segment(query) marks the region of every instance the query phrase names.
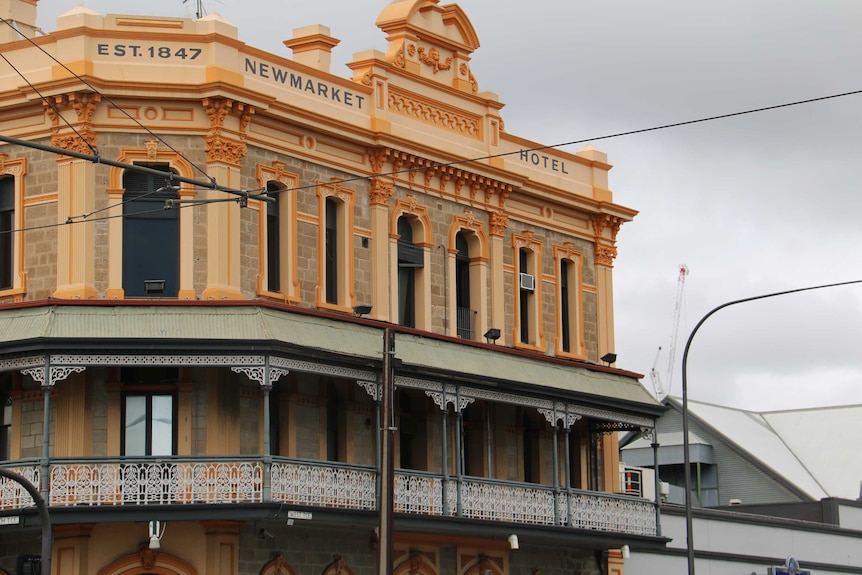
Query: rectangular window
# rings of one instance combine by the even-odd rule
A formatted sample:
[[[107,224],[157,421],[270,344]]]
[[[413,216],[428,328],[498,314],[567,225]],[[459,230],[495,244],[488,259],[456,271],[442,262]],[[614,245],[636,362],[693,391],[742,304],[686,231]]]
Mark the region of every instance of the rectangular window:
[[[171,455],[176,453],[177,439],[177,427],[175,386],[178,378],[178,370],[174,368],[124,368],[121,375],[124,385],[122,420],[122,454],[126,456],[142,456]]]
[[[124,410],[124,448],[123,455],[131,456],[171,455],[174,453],[174,400],[173,395],[156,393],[126,394]]]
[[[14,236],[15,208],[15,185],[14,177],[7,176],[0,178],[0,289],[10,289],[14,287],[14,246],[15,240]]]
[[[564,352],[571,352],[570,304],[569,297],[569,268],[571,264],[566,260],[560,260],[560,287],[561,293],[560,297],[561,342],[561,347]]]
[[[530,343],[530,316],[532,292],[531,290],[524,289],[524,282],[520,281],[519,305],[520,333],[520,341],[523,343]],[[519,251],[519,269],[521,274],[527,274],[531,271],[528,266],[529,252],[522,247]]]
[[[282,194],[278,193],[279,187],[272,182],[267,183],[267,192],[275,192],[272,196],[276,201],[266,202],[267,223],[267,290],[271,292],[279,292],[281,288],[280,283],[281,237],[279,216],[281,207]]]
[[[325,302],[332,304],[338,304],[338,213],[339,204],[331,198],[327,198],[325,202],[325,259],[326,265],[325,269],[326,277]]]

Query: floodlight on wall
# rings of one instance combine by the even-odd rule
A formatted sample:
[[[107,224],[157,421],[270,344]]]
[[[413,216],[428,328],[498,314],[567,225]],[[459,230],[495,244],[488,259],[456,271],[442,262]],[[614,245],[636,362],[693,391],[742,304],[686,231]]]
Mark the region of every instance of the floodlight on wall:
[[[519,539],[517,534],[512,534],[508,536],[508,542],[511,550],[518,550],[519,548]]]
[[[160,549],[160,541],[164,534],[166,526],[166,524],[158,521],[149,521],[149,550],[156,550]]]
[[[266,540],[273,539],[274,535],[270,532],[267,530],[263,528],[262,528],[258,530],[257,539],[262,540]]]
[[[165,279],[150,279],[144,281],[145,294],[151,295],[162,294],[165,289]]]
[[[630,557],[630,549],[629,545],[623,545],[621,548],[622,559],[629,559]]]
[[[496,341],[501,337],[501,330],[497,328],[489,328],[482,337],[485,337],[487,343],[491,343],[493,341],[496,345]]]
[[[617,355],[614,353],[606,353],[605,355],[600,358],[602,362],[604,362],[609,365],[615,363],[617,359]]]
[[[354,314],[358,317],[361,317],[370,314],[374,306],[368,305],[357,305],[353,307]]]

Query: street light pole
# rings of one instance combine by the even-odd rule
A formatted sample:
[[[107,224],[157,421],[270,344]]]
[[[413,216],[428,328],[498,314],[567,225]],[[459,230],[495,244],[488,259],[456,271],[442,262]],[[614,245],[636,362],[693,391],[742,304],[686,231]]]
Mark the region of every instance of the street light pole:
[[[699,329],[707,319],[720,310],[733,305],[772,297],[813,290],[862,283],[862,279],[850,281],[813,286],[771,293],[730,301],[715,307],[702,317],[691,332],[685,346],[682,361],[682,407],[684,463],[685,497],[686,537],[688,568],[688,575],[695,575],[693,532],[690,456],[689,451],[689,424],[687,381],[687,361],[690,346],[695,335]]]
[[[27,478],[20,474],[7,469],[0,468],[0,477],[4,477],[20,484],[28,493],[32,498],[37,508],[40,518],[42,532],[41,571],[45,575],[51,575],[51,557],[53,542],[53,536],[48,509],[46,504],[39,491]]]

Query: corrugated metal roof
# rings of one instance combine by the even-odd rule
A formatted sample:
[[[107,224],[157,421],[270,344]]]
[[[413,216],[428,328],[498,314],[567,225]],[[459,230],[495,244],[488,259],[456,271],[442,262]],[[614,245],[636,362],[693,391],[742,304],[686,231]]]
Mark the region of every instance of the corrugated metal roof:
[[[400,334],[397,339],[397,355],[406,363],[438,370],[455,370],[473,375],[478,378],[488,378],[501,381],[513,381],[591,395],[606,396],[621,400],[655,406],[659,404],[638,380],[618,374],[593,371],[577,366],[556,363],[525,357],[500,353],[482,348],[478,348],[445,341]]]
[[[691,414],[816,500],[826,497],[857,499],[862,479],[862,457],[847,448],[858,443],[841,441],[837,437],[854,437],[862,435],[862,405],[767,412],[754,412],[688,400]],[[679,398],[671,398],[679,406]]]
[[[330,351],[346,356],[380,361],[383,349],[382,332],[379,326],[337,320],[332,318],[259,306],[199,305],[96,305],[90,306],[77,304],[12,308],[0,311],[0,343],[11,343],[44,338],[73,339],[148,339],[282,342],[301,348]],[[406,365],[437,372],[465,374],[467,378],[482,381],[516,382],[623,401],[653,408],[661,406],[634,377],[618,373],[591,370],[579,365],[527,357],[441,339],[399,332],[396,336],[396,354]]]

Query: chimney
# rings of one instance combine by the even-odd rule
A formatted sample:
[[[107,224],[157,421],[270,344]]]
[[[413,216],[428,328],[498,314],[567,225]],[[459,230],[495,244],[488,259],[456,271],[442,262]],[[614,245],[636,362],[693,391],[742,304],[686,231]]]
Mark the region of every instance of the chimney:
[[[330,69],[332,48],[338,44],[340,40],[330,36],[330,29],[322,25],[312,25],[294,29],[292,39],[283,41],[284,45],[292,50],[294,61],[314,68],[329,73]]]
[[[30,38],[35,36],[37,29],[36,22],[37,6],[38,0],[0,0],[0,16],[13,26],[11,27],[4,23],[0,25],[0,43],[5,43],[20,40],[24,36]]]

